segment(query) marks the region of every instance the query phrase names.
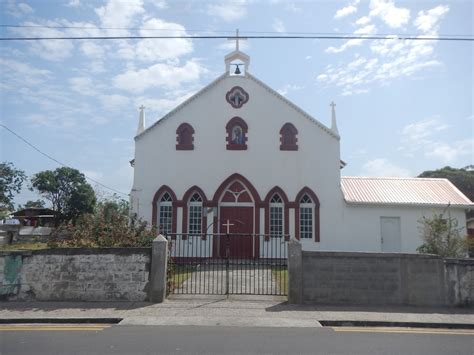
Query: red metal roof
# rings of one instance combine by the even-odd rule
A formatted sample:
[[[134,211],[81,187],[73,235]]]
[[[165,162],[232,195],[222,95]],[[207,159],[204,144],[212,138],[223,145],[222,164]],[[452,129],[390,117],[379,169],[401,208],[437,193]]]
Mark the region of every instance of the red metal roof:
[[[474,204],[447,179],[431,178],[398,178],[376,177],[341,177],[341,187],[346,203],[404,205],[453,205],[469,207],[474,207]]]

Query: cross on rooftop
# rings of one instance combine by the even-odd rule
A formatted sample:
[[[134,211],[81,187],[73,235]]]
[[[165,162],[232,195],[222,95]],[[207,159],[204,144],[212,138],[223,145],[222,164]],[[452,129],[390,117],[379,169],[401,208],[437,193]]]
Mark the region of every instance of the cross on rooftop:
[[[336,104],[333,102],[331,102],[330,106],[333,108],[335,108]]]
[[[236,33],[235,37],[231,37],[227,39],[230,40],[235,40],[236,42],[236,51],[239,51],[239,40],[244,40],[248,39],[244,37],[240,37],[239,34],[239,29],[236,29]]]
[[[144,107],[146,106],[142,105],[138,108],[142,111],[146,108]]]

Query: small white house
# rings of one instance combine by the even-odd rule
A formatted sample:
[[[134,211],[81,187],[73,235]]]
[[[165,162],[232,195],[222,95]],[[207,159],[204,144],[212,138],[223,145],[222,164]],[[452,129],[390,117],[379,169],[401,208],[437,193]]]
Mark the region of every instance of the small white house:
[[[421,179],[341,177],[340,138],[336,124],[335,105],[332,103],[332,127],[326,126],[249,73],[250,58],[237,48],[225,58],[225,72],[211,83],[146,129],[144,107],[140,108],[138,131],[135,138],[134,177],[131,193],[131,208],[138,216],[158,226],[160,232],[193,235],[219,233],[246,233],[268,236],[261,239],[259,248],[249,249],[244,255],[263,257],[264,243],[271,243],[278,236],[286,235],[300,240],[305,250],[324,250],[414,252],[421,243],[418,220],[422,217],[446,210],[448,204],[451,216],[458,218],[460,225],[465,225],[465,209],[473,207],[473,203],[448,181],[443,179]],[[206,242],[213,243],[211,236]]]

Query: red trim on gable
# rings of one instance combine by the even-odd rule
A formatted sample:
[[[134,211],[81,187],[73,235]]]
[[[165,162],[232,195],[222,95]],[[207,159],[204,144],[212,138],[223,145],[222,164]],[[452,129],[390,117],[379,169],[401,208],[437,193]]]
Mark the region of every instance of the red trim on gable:
[[[300,240],[300,205],[299,201],[300,201],[304,194],[308,194],[311,198],[315,204],[314,211],[314,242],[320,242],[320,203],[318,198],[316,194],[308,187],[303,187],[297,195],[294,203],[296,207],[295,210],[295,223],[296,229],[295,233],[296,239]]]

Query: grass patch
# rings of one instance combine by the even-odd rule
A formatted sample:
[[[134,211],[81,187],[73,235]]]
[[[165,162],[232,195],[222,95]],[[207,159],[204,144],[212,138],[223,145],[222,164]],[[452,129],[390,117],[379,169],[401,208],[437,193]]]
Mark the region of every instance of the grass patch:
[[[46,242],[26,242],[22,243],[6,244],[0,245],[0,251],[16,251],[31,250],[35,250],[48,249],[49,248]]]
[[[196,267],[187,265],[181,265],[173,264],[173,269],[171,273],[170,278],[168,281],[168,294],[173,292],[176,288],[178,288],[188,279],[189,279],[192,274],[196,269]]]
[[[286,295],[288,295],[288,271],[287,267],[273,267],[272,270],[272,276],[274,279],[281,294]]]

